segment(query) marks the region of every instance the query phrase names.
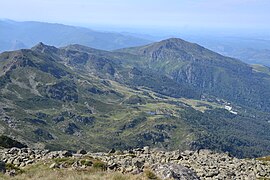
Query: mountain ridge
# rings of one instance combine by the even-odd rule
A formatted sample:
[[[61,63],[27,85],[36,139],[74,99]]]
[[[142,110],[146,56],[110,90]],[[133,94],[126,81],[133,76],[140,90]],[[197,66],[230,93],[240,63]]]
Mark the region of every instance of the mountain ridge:
[[[231,101],[240,101],[238,102],[251,105],[258,104],[257,108],[261,108],[260,102],[265,102],[264,109],[270,104],[265,99],[269,94],[263,90],[268,82],[260,73],[256,73],[250,65],[246,64],[239,60],[223,56],[219,54],[206,49],[196,44],[189,43],[180,39],[175,39],[175,38],[144,46],[131,48],[127,48],[116,51],[119,52],[130,53],[134,55],[142,56],[141,58],[137,58],[137,61],[128,61],[128,63],[133,63],[137,65],[151,69],[154,69],[160,73],[171,77],[180,84],[184,82],[193,85],[195,89],[200,89],[204,92],[216,95],[222,95],[222,97]],[[263,87],[261,90],[262,97],[256,97],[257,93],[252,90],[258,88],[259,86]],[[245,98],[237,100],[236,96],[234,95],[241,94],[240,96],[246,96]],[[248,102],[249,96],[254,96],[253,101],[255,102]],[[185,47],[189,47],[186,52]],[[224,87],[221,87],[225,84],[228,84]],[[257,81],[261,78],[261,82]],[[235,82],[236,84],[232,86]]]
[[[39,44],[33,48],[0,54],[0,70],[9,69],[7,73],[1,74],[0,78],[1,128],[2,133],[17,137],[31,147],[47,148],[53,150],[69,147],[76,149],[83,147],[89,150],[96,151],[107,150],[111,148],[126,149],[136,147],[148,146],[166,149],[196,149],[207,148],[223,152],[228,151],[237,157],[252,157],[268,155],[270,137],[267,129],[270,124],[266,121],[270,116],[268,111],[259,110],[242,102],[238,104],[234,102],[211,93],[205,93],[191,83],[183,81],[177,82],[172,75],[159,69],[152,69],[142,65],[145,61],[150,62],[147,57],[132,55],[126,52],[110,52],[76,45],[60,48],[51,47],[44,44]],[[224,105],[232,107],[232,111],[226,110]],[[264,79],[270,76],[264,73]],[[205,68],[199,64],[198,68]],[[234,71],[240,75],[239,71]],[[226,74],[231,78],[231,74]],[[225,83],[224,88],[228,88]]]
[[[95,31],[87,28],[66,25],[55,23],[45,23],[32,21],[20,22],[10,20],[8,21],[4,20],[0,20],[0,32],[2,35],[0,38],[0,52],[4,51],[20,49],[25,48],[29,48],[41,41],[48,44],[53,45],[58,47],[76,43],[82,44],[94,47],[100,49],[107,49],[105,50],[115,49],[119,48],[146,44],[152,41],[139,38],[133,36],[125,35],[120,33],[104,32]],[[46,31],[43,30],[46,29]]]

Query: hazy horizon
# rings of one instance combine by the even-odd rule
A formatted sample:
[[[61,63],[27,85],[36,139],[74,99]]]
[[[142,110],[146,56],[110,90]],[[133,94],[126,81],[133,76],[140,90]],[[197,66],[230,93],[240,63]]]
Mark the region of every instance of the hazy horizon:
[[[269,21],[270,13],[270,1],[264,0],[224,0],[220,1],[208,0],[173,0],[169,1],[159,0],[137,1],[125,0],[119,0],[111,1],[107,0],[93,1],[79,0],[75,1],[53,0],[25,0],[23,1],[13,0],[1,2],[2,9],[0,13],[0,18],[4,19],[9,19],[17,21],[37,21],[53,23],[58,23],[98,29],[103,30],[122,31],[126,31],[142,33],[154,33],[155,31],[171,33],[179,32],[198,31],[207,31],[211,30],[222,33],[226,32],[243,31],[248,31],[248,33],[256,33],[266,32],[270,27]]]

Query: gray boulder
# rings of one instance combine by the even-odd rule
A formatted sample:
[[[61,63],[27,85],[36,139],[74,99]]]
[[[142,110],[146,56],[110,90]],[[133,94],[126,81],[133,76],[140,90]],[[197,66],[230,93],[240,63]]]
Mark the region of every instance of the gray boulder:
[[[84,154],[82,155],[87,154],[87,153],[88,152],[82,149],[80,150],[79,151],[78,149],[77,154]]]
[[[185,167],[179,164],[176,164],[168,163],[166,164],[156,164],[152,165],[152,169],[155,173],[156,175],[162,179],[168,179],[185,180],[199,180],[199,178],[192,170]]]
[[[69,151],[61,151],[60,156],[63,157],[71,157],[72,155],[73,154]]]

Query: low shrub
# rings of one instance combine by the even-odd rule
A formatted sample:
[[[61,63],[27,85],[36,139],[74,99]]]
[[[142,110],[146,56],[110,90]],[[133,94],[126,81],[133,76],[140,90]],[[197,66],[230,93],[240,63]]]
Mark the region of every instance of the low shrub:
[[[106,164],[104,162],[100,161],[95,161],[93,164],[93,168],[99,169],[103,171],[105,171],[107,168]]]

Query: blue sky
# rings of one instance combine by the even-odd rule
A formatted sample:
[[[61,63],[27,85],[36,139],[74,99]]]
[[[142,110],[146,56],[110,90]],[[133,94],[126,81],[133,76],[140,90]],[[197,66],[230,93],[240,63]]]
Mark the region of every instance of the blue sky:
[[[1,0],[1,5],[0,18],[4,18],[22,21],[26,21],[30,20],[35,21],[56,22],[61,23],[79,25],[109,25],[131,27],[151,27],[153,28],[166,27],[170,28],[181,27],[230,28],[257,28],[264,29],[270,27],[270,0]]]

